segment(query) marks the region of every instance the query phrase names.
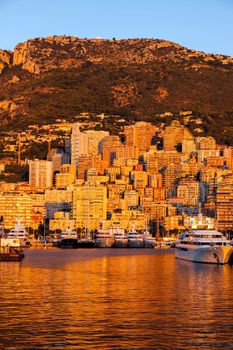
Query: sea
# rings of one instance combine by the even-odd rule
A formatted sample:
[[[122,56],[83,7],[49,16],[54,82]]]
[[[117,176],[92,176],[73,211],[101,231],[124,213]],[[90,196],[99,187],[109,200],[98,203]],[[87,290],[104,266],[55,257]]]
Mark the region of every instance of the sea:
[[[174,249],[55,249],[25,249],[25,258],[20,262],[0,262],[0,349],[10,350],[23,349],[173,349],[233,349],[233,265],[220,266],[181,261],[175,258]]]

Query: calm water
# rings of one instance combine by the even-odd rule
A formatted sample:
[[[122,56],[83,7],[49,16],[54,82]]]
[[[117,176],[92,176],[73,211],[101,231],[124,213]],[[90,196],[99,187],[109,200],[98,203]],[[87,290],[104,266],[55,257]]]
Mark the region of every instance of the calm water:
[[[0,349],[172,349],[233,349],[233,267],[229,265],[223,266],[205,265],[175,260],[173,249],[161,250],[134,250],[95,249],[91,250],[27,250],[25,259],[20,263],[0,263]]]

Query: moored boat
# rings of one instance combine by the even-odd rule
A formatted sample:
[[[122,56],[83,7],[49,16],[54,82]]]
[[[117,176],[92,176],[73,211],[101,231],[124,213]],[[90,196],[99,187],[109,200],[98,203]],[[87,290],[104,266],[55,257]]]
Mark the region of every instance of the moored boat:
[[[82,237],[78,239],[78,247],[81,248],[91,248],[95,247],[95,243],[94,239],[93,239],[88,231],[82,236]]]
[[[58,245],[59,248],[78,248],[78,237],[77,232],[70,229],[70,228],[66,229],[68,230],[62,231]]]
[[[203,263],[224,264],[228,263],[233,253],[233,247],[224,235],[213,227],[209,225],[205,226],[207,227],[198,228],[183,232],[180,236],[178,240],[175,245],[176,251],[176,258],[190,261]]]
[[[140,233],[133,228],[131,231],[128,231],[128,247],[131,248],[142,248],[144,247],[143,234]]]
[[[27,232],[22,223],[20,218],[17,218],[17,220],[15,226],[9,232],[6,237],[7,239],[12,240],[19,239],[19,240],[21,247],[30,247],[30,241],[28,232]]]
[[[12,239],[4,238],[0,238],[0,261],[21,261],[24,257],[24,253],[22,249],[20,241],[18,238]]]
[[[144,247],[147,248],[155,248],[155,247],[157,244],[157,242],[155,238],[147,231],[145,233],[144,231],[143,238]]]
[[[98,230],[97,231],[96,236],[96,240],[95,244],[97,248],[109,248],[113,246],[114,242],[114,238],[112,232],[110,227],[110,229],[106,229],[102,227]]]
[[[114,242],[113,247],[118,248],[126,248],[128,245],[128,238],[125,232],[125,229],[121,227],[113,227],[112,230],[114,238]]]

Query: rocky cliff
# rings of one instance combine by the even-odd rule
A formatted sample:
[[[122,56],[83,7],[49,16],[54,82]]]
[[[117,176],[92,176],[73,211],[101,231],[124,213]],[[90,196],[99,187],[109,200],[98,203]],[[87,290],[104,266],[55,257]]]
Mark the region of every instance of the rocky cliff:
[[[0,50],[0,124],[6,125],[14,121],[14,125],[19,124],[23,125],[34,121],[49,120],[64,116],[68,117],[84,111],[99,113],[99,112],[125,114],[138,117],[149,116],[153,117],[157,112],[186,110],[191,110],[205,114],[221,115],[222,120],[228,118],[233,112],[232,88],[233,84],[233,58],[220,55],[213,55],[188,49],[172,42],[156,39],[104,40],[100,38],[92,39],[83,39],[65,36],[53,36],[45,38],[36,38],[17,45],[13,52]]]

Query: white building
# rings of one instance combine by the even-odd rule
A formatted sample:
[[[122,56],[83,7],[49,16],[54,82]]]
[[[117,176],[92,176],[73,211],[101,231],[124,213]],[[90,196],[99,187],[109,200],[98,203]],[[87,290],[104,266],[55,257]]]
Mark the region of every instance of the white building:
[[[83,155],[90,155],[94,156],[99,154],[100,152],[100,143],[103,139],[105,137],[109,135],[109,132],[105,131],[100,131],[90,130],[83,132],[80,131],[81,124],[79,123],[75,123],[72,128],[71,141],[71,164],[74,164],[77,168],[78,164],[78,158]]]
[[[29,163],[29,184],[35,188],[44,189],[49,188],[52,186],[53,180],[53,164],[51,161],[34,159],[36,160],[30,160]]]
[[[86,134],[80,131],[80,128],[81,124],[79,123],[75,123],[72,128],[71,139],[71,164],[74,164],[77,168],[78,162],[78,160],[79,156],[88,154],[88,138]]]

